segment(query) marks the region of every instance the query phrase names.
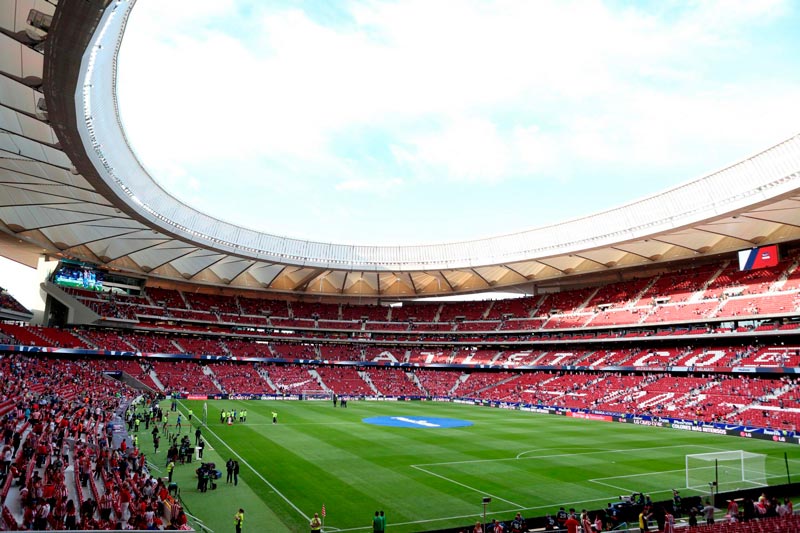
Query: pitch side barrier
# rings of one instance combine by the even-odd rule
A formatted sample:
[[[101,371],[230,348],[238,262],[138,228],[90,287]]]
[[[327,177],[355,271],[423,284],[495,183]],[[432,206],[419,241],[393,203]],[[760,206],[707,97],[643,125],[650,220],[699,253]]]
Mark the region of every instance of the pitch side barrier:
[[[695,420],[643,415],[622,414],[599,411],[574,409],[560,407],[485,400],[453,400],[457,403],[484,405],[497,408],[513,409],[532,412],[565,416],[574,418],[666,428],[683,431],[688,431],[759,439],[792,444],[800,444],[800,432],[794,431],[743,425],[719,423],[711,423]]]

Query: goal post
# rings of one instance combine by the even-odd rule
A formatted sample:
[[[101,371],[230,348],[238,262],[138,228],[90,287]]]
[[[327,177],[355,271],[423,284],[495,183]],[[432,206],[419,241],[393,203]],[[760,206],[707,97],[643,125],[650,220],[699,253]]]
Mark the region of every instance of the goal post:
[[[686,489],[707,490],[711,486],[716,487],[716,490],[733,490],[739,488],[767,485],[766,464],[767,455],[739,450],[685,455],[685,464]]]
[[[320,389],[304,389],[300,391],[301,398],[308,400],[332,400],[333,396],[333,392]]]

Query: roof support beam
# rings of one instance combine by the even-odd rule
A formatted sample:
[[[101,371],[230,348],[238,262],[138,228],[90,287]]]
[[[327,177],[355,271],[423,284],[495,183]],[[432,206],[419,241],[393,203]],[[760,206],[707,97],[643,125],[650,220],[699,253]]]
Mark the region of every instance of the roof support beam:
[[[696,227],[695,230],[714,235],[716,235],[727,238],[731,238],[751,245],[755,243],[747,239],[743,239],[743,238],[728,234],[720,232],[708,230],[700,227]]]
[[[630,254],[644,259],[652,262],[653,260],[651,257],[642,255],[638,253],[630,251],[620,248],[612,246],[610,248],[621,252],[625,254]]]
[[[740,215],[740,217],[745,218],[749,218],[749,219],[781,225],[792,226],[790,227],[800,228],[800,225],[793,224],[785,222],[772,220],[765,218],[758,217],[751,215]]]
[[[549,264],[545,261],[541,259],[537,259],[537,262],[555,270],[561,273],[561,274],[565,274],[565,271],[561,269]]]
[[[487,286],[491,287],[492,285],[485,277],[480,274],[477,270],[473,268],[474,269],[470,269],[470,271],[483,281]]]
[[[695,253],[699,253],[699,251],[690,247],[670,242],[666,240],[657,238],[652,238],[651,236],[650,240],[677,247],[691,251]]]
[[[609,267],[604,263],[595,260],[584,256],[579,254],[573,253],[574,254],[570,254],[570,256],[577,257],[584,260],[594,263],[601,266],[605,268]]]
[[[196,251],[197,250],[196,246],[188,249],[185,253],[162,262],[151,268],[151,270],[155,270],[171,262],[184,257]]]
[[[109,262],[111,262],[127,256],[129,257],[134,254],[139,252],[153,248],[160,245],[164,243],[165,238],[161,237],[156,239],[160,242],[134,249],[127,250],[126,252],[120,255],[111,258]],[[148,239],[140,239],[130,239],[133,240],[150,240]],[[130,238],[126,237],[122,240],[127,240]],[[155,240],[155,238],[152,239]]]

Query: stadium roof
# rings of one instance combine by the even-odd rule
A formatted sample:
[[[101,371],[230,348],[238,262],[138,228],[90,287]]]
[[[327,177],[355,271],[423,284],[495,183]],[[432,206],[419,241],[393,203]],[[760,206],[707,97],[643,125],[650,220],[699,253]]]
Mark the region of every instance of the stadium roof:
[[[648,198],[604,212],[532,230],[472,241],[416,246],[364,246],[306,241],[258,232],[221,221],[195,210],[166,193],[145,171],[125,138],[116,106],[115,67],[127,16],[134,3],[129,0],[66,0],[36,3],[41,18],[29,22],[28,1],[16,0],[0,5],[0,91],[0,229],[19,242],[19,252],[6,255],[29,263],[32,250],[93,262],[107,267],[173,281],[319,295],[397,298],[454,294],[550,282],[567,277],[718,254],[759,245],[800,239],[800,134],[732,166]]]

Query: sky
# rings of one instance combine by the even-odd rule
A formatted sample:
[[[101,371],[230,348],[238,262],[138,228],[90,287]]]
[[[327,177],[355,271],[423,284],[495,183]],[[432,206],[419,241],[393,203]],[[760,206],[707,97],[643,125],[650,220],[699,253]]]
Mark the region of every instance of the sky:
[[[131,15],[120,53],[118,93],[123,124],[140,161],[165,189],[189,205],[230,222],[275,234],[325,242],[386,245],[458,241],[531,229],[616,207],[711,173],[796,134],[800,118],[798,3],[780,0],[647,2],[464,0],[343,1],[139,0]]]

